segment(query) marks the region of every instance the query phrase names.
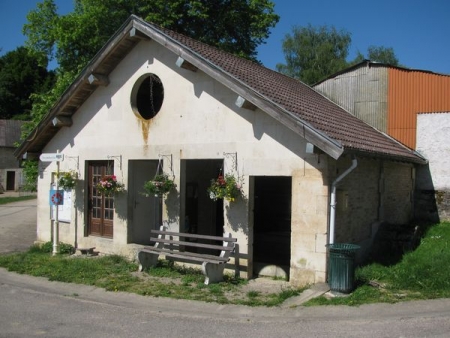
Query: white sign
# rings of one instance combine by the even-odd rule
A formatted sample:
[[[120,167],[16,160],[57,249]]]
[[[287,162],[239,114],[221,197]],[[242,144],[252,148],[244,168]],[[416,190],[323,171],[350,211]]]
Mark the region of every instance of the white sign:
[[[72,204],[72,191],[64,191],[64,192],[63,196],[64,200],[63,204],[57,206],[52,204],[51,209],[51,219],[55,221],[56,212],[56,208],[58,208],[58,221],[62,222],[69,223],[71,222]]]
[[[43,162],[64,161],[64,154],[60,153],[44,153],[40,155],[40,160]]]

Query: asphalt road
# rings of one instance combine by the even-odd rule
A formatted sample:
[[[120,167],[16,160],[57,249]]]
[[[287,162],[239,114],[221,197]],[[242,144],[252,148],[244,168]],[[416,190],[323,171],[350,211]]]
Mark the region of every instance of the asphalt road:
[[[94,287],[49,281],[45,279],[12,273],[0,268],[0,337],[149,337],[259,337],[450,337],[450,299],[409,302],[394,304],[374,304],[357,307],[344,306],[279,308],[256,308],[141,296],[133,294],[108,292]],[[0,252],[10,252],[28,248],[34,240],[36,212],[35,200],[0,206]]]
[[[101,289],[80,285],[50,282],[45,279],[10,273],[0,268],[0,337],[181,337],[367,337],[448,337],[450,333],[450,300],[421,301],[395,304],[377,304],[358,307],[336,306],[329,307],[265,308],[255,308],[140,296],[132,294],[107,292]]]
[[[36,199],[0,205],[0,253],[3,253],[27,250],[34,242],[36,238],[36,218],[37,216]]]

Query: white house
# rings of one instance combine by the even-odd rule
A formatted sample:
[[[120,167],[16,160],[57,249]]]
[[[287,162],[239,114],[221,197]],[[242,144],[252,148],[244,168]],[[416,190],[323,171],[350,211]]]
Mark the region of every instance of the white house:
[[[101,253],[116,253],[134,257],[138,249],[149,243],[149,232],[164,222],[173,230],[213,235],[231,232],[238,240],[238,248],[227,268],[245,278],[260,275],[288,276],[293,286],[326,281],[327,245],[330,241],[360,243],[367,249],[374,234],[372,229],[379,221],[406,222],[411,218],[415,166],[426,162],[419,155],[361,121],[303,83],[246,60],[131,16],[76,79],[18,150],[15,155],[38,156],[43,153],[55,153],[59,150],[65,156],[59,170],[77,170],[80,179],[60,213],[64,216],[59,224],[60,240],[81,247],[95,246]],[[37,235],[40,242],[52,239],[52,214],[49,202],[49,190],[54,179],[57,162],[40,162]],[[243,197],[233,202],[210,199],[206,189],[221,171],[233,175],[243,182]],[[175,179],[177,187],[162,199],[142,195],[143,183],[155,176],[158,166]],[[106,173],[114,173],[125,186],[126,191],[110,197],[99,194],[94,185]]]

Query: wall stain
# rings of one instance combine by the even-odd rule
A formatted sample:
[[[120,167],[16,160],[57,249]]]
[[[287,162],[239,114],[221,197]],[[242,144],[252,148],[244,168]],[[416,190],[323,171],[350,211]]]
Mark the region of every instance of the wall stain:
[[[140,123],[142,137],[144,142],[143,151],[144,149],[144,154],[146,154],[148,149],[148,143],[149,131],[151,123],[151,120],[146,120],[141,118],[137,118],[139,125]]]

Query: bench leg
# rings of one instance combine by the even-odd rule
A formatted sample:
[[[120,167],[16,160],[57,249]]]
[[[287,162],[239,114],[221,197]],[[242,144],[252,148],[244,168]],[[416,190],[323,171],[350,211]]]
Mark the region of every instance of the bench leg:
[[[138,254],[139,270],[137,270],[141,272],[144,270],[149,268],[150,267],[157,265],[158,261],[159,254],[151,253],[143,251],[139,251]]]
[[[203,262],[202,267],[202,271],[205,276],[205,280],[204,285],[208,285],[211,283],[215,283],[223,281],[223,274],[225,266],[225,264],[215,264],[207,262]]]

